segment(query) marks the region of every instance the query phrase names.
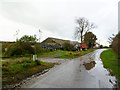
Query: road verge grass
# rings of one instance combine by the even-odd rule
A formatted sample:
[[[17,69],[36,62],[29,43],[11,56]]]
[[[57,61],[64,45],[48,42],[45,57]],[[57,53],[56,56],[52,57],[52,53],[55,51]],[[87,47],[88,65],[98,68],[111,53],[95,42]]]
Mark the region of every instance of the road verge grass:
[[[26,78],[38,73],[39,73],[45,70],[46,69],[53,67],[55,65],[52,63],[48,63],[40,61],[25,60],[22,59],[22,60],[12,62],[8,61],[2,63],[2,86],[3,88],[7,86],[13,85],[17,83],[18,83],[24,79],[26,79]]]
[[[112,75],[115,75],[120,81],[120,66],[118,66],[118,60],[117,56],[113,50],[111,49],[107,49],[109,50],[106,50],[102,52],[100,57],[101,57],[104,67],[108,69]]]

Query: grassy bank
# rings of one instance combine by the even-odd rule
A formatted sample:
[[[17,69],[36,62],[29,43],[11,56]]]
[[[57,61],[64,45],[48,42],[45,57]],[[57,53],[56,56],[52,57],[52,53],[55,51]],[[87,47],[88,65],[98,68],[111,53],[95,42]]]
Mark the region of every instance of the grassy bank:
[[[51,52],[39,54],[39,57],[45,57],[56,58],[69,59],[76,58],[91,52],[95,50],[96,49],[89,49],[85,51],[68,51],[58,50]]]
[[[18,83],[24,79],[33,75],[37,73],[41,72],[46,69],[50,68],[54,66],[54,64],[50,63],[43,62],[39,61],[34,61],[24,58],[23,59],[15,60],[8,61],[4,61],[2,64],[2,81],[3,87],[7,85],[10,85]]]
[[[101,57],[104,67],[108,69],[109,71],[110,69],[111,74],[115,75],[120,81],[120,66],[118,66],[118,61],[117,56],[113,50],[112,49],[108,49],[108,50],[102,52]]]

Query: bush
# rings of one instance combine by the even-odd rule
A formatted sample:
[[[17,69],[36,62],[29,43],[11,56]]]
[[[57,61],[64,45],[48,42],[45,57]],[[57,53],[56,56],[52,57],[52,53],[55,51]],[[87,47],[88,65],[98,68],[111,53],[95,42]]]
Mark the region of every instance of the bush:
[[[112,43],[112,47],[116,53],[120,55],[120,51],[119,53],[120,49],[120,46],[119,48],[120,44],[119,41],[120,43],[120,33],[118,34],[117,34],[115,38],[114,38]]]
[[[100,45],[99,48],[103,48],[103,45]]]
[[[63,49],[68,51],[72,51],[74,48],[75,47],[71,44],[69,43],[71,42],[65,42],[63,45]]]
[[[36,60],[35,61],[36,65],[41,65],[40,61]]]
[[[14,43],[15,42],[2,42],[2,54],[4,54],[7,49],[8,46]]]
[[[35,48],[35,52],[38,53],[36,54],[44,52],[44,49],[39,45],[41,44],[36,44],[34,50]]]
[[[16,56],[20,55],[33,54],[34,52],[34,50],[29,43],[22,43],[24,42],[20,43],[22,42],[16,42],[18,43],[11,44],[7,47],[8,49],[5,53],[5,55],[9,57],[10,56]]]

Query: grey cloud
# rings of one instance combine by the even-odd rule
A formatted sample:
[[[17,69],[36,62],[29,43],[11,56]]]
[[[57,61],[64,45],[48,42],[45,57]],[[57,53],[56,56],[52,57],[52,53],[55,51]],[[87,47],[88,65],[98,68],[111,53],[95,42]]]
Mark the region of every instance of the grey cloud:
[[[117,26],[116,19],[116,12],[117,11],[113,12],[114,14],[113,16],[112,13],[108,14],[108,13],[110,12],[104,11],[106,9],[107,11],[106,7],[110,5],[109,4],[107,4],[107,2],[99,0],[98,1],[94,0],[55,0],[50,1],[46,0],[39,0],[36,2],[33,1],[35,0],[30,0],[33,2],[26,1],[28,2],[3,2],[1,3],[2,15],[6,18],[16,22],[25,24],[30,25],[37,28],[41,28],[57,34],[61,37],[67,37],[71,39],[72,39],[74,30],[75,28],[75,18],[78,17],[85,17],[89,19],[91,21],[97,24],[98,28],[99,26],[98,30],[94,30],[95,32],[98,36],[98,37],[105,37],[103,36],[102,36],[102,32],[103,31],[107,29],[112,29]],[[109,30],[107,30],[106,33],[114,33]],[[109,3],[112,5],[112,0],[108,2]],[[115,10],[115,8],[111,9],[110,7],[111,10],[109,11]],[[105,14],[107,14],[109,15],[106,16],[104,17]],[[101,28],[103,30],[101,32]]]

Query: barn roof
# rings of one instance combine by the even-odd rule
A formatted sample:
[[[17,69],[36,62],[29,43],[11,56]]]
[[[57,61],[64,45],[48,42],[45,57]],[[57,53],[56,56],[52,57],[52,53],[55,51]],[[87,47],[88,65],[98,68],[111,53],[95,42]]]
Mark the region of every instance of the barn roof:
[[[49,44],[53,44],[51,45],[57,44],[62,46],[63,44],[69,42],[74,45],[76,44],[80,44],[76,41],[73,41],[60,39],[56,38],[49,37],[42,42],[40,43],[42,44],[46,43]]]

